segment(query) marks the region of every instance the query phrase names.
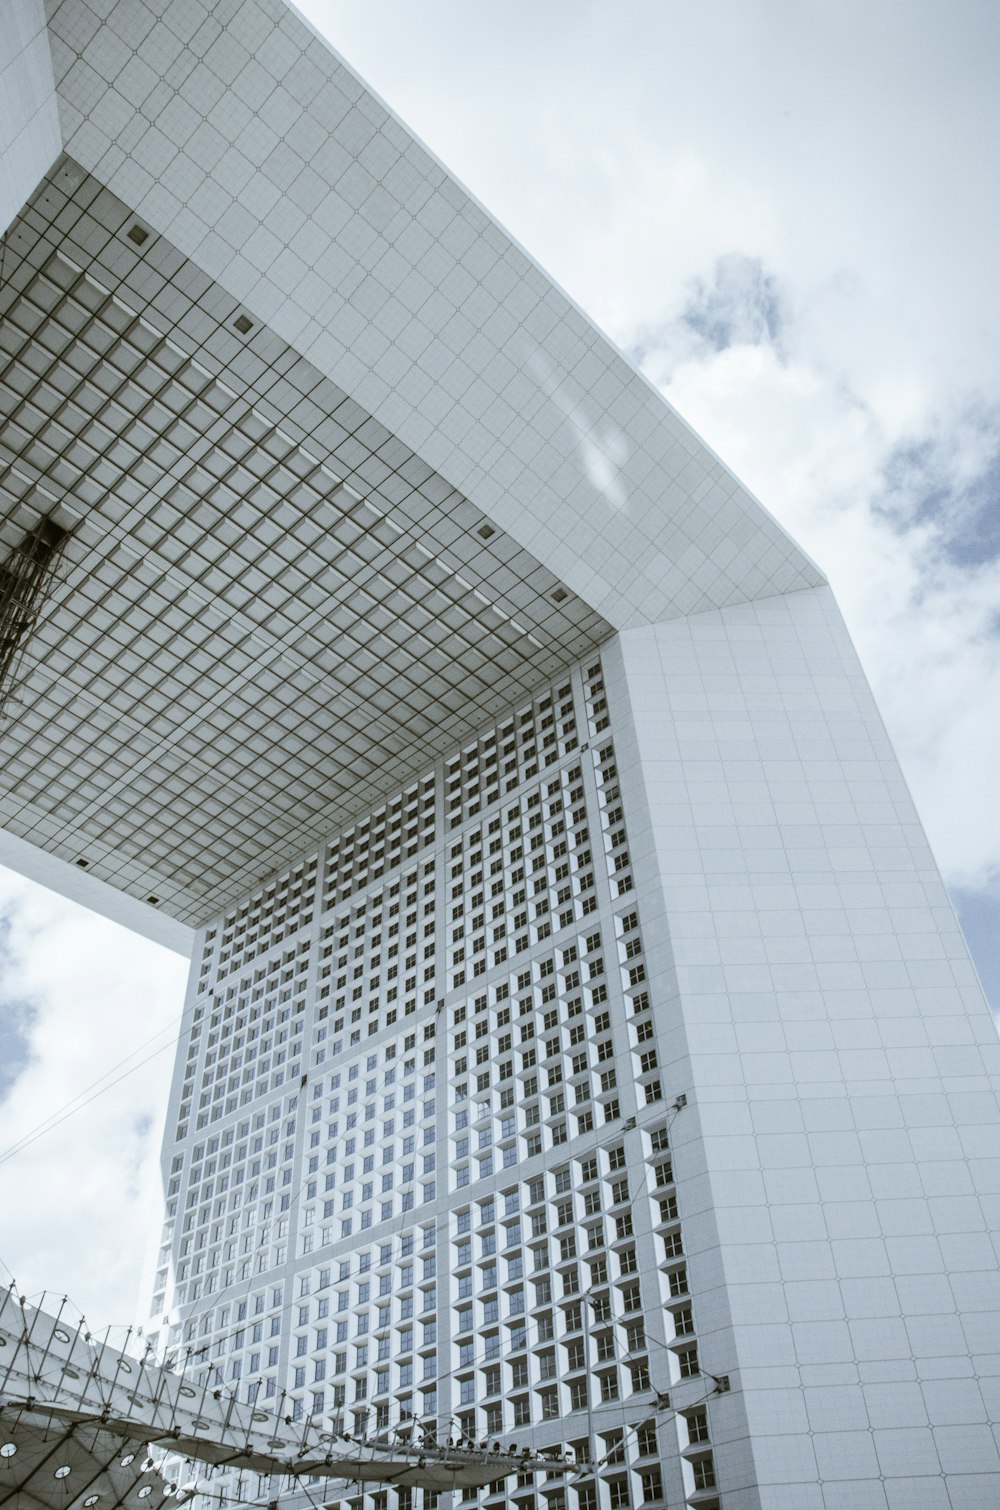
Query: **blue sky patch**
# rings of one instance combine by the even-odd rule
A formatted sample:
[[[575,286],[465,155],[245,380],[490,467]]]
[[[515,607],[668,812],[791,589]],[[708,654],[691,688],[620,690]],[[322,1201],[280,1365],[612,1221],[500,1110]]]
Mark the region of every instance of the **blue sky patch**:
[[[1000,895],[989,891],[953,890],[952,895],[960,922],[994,1016],[1000,1019]]]
[[[30,1033],[35,1017],[35,1008],[29,1003],[8,994],[4,979],[8,962],[7,941],[9,925],[5,919],[0,919],[0,1102],[4,1099],[30,1059]]]
[[[959,437],[931,437],[896,448],[885,466],[886,493],[875,505],[876,510],[901,530],[913,525],[931,524],[937,532],[939,547],[946,560],[960,567],[977,567],[1000,558],[1000,444],[985,444],[986,458],[983,466],[970,477],[962,477],[958,459],[963,448]]]
[[[786,320],[783,302],[776,278],[766,271],[760,259],[732,252],[716,259],[711,282],[698,279],[681,314],[681,320],[717,353],[735,345],[778,345]]]

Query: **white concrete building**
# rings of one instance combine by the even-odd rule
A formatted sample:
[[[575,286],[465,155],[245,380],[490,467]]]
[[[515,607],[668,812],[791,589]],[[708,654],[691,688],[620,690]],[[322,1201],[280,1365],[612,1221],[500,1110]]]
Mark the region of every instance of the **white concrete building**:
[[[533,1447],[568,1442],[599,1471],[516,1484],[482,1502],[575,1508],[686,1504],[730,1510],[982,1510],[998,1502],[997,1039],[954,915],[824,576],[635,370],[282,0],[16,0],[4,35],[0,412],[3,590],[10,608],[1,689],[3,859],[193,956],[165,1146],[166,1217],[153,1324],[219,1387],[292,1416],[377,1432],[407,1423]],[[23,570],[44,530],[66,532],[52,576],[26,596]]]

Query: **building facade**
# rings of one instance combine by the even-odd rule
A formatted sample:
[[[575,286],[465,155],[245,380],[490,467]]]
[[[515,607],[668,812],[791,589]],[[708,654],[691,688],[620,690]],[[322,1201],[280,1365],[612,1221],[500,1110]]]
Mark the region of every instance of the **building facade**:
[[[986,1066],[995,1049],[986,1012],[976,1042],[964,1025],[979,989],[890,748],[828,590],[821,589],[621,635],[345,832],[224,914],[199,935],[170,1113],[164,1176],[171,1193],[155,1311],[164,1308],[173,1274],[176,1323],[219,1385],[376,1433],[415,1418],[433,1430],[571,1446],[598,1475],[504,1491],[495,1503],[761,1504],[990,1503],[987,1339],[996,1290],[975,1174],[994,1156]]]
[[[672,1159],[671,1125],[678,1112],[665,1098],[659,1015],[654,1007],[602,663],[597,656],[555,683],[293,869],[217,919],[199,940],[172,1102],[167,1172],[171,1196],[155,1315],[171,1300],[184,1336],[220,1387],[244,1389],[298,1418],[331,1417],[354,1433],[394,1431],[416,1419],[432,1432],[565,1446],[568,1433],[582,1462],[602,1461],[609,1491],[621,1505],[708,1491],[716,1484]],[[654,1401],[675,1385],[690,1408],[658,1419]],[[547,1498],[565,1504],[563,1480],[554,1476]],[[530,1477],[516,1503],[537,1502]],[[664,1465],[660,1428],[671,1431]]]
[[[282,0],[18,3],[5,43],[4,204],[2,551],[16,556],[47,522],[62,544],[48,598],[21,619],[4,710],[0,818],[8,860],[192,956],[164,1148],[166,1219],[153,1280],[152,1332],[194,1377],[278,1416],[359,1435],[402,1431],[574,1451],[580,1473],[513,1480],[481,1502],[585,1510],[688,1504],[708,1510],[984,1510],[998,1500],[997,1035],[890,745],[823,575],[607,341]]]

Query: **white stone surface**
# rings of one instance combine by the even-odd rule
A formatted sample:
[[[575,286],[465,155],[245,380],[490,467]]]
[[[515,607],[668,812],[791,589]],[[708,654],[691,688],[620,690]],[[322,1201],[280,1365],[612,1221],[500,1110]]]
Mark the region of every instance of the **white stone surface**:
[[[7,0],[0,25],[0,234],[4,233],[62,147],[52,68],[42,0]]]
[[[645,380],[313,31],[281,0],[177,0],[165,8],[137,0],[101,4],[99,15],[85,0],[50,5],[50,30],[65,150],[310,361],[618,628],[817,583],[822,575]]]
[[[690,1260],[702,1306],[717,1296],[717,1336],[702,1349],[708,1370],[736,1373],[751,1438],[755,1489],[726,1494],[725,1505],[818,1510],[837,1507],[988,1506],[1000,1501],[1000,1465],[993,1433],[1000,1368],[1000,1297],[996,1277],[1000,1174],[1000,1044],[952,910],[868,688],[829,591],[821,588],[624,634],[604,654],[633,850],[645,888],[662,888],[660,958],[654,983],[672,1053],[667,1094],[687,1092],[693,1104],[677,1123],[676,1137],[688,1136],[682,1211],[702,1211],[702,1254]],[[732,1450],[716,1446],[722,1484],[745,1479],[747,1450],[734,1419]]]

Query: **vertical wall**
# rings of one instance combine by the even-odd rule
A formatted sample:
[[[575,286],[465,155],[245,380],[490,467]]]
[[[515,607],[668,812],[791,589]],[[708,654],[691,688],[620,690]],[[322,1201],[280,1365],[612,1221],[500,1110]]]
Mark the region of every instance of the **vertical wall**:
[[[722,1324],[702,1348],[703,1367],[728,1374],[746,1409],[756,1484],[745,1483],[746,1444],[715,1442],[720,1485],[729,1510],[908,1510],[1000,1504],[1000,1463],[994,1438],[1000,1361],[1000,1287],[996,1276],[1000,1148],[1000,1045],[951,908],[874,703],[829,590],[820,588],[625,633],[603,655],[636,868],[659,871],[664,905],[663,958],[674,963],[680,1019],[666,1076],[670,1093],[689,1092],[691,1120],[681,1200],[697,1206],[710,1190],[713,1221],[701,1225],[702,1254],[689,1251],[693,1275],[723,1276],[732,1331]],[[724,1426],[726,1400],[711,1407]]]
[[[753,1480],[741,1395],[704,1401],[714,1388],[694,1360],[729,1362],[735,1352],[706,1183],[691,1171],[700,1158],[696,1116],[673,1105],[675,1083],[659,1067],[682,1056],[677,991],[659,945],[663,891],[634,874],[600,658],[595,654],[348,829],[229,909],[198,934],[163,1148],[167,1215],[152,1286],[151,1332],[169,1348],[192,1347],[191,1378],[297,1420],[328,1416],[358,1432],[395,1430],[417,1417],[438,1433],[455,1425],[465,1438],[567,1448],[589,1466],[571,1482],[509,1484],[477,1502],[491,1510],[619,1510],[662,1503],[718,1510],[713,1451],[724,1443],[729,1479]],[[715,1254],[712,1283],[707,1258],[689,1281],[687,1252]],[[687,1169],[680,1222],[672,1159]]]
[[[61,142],[51,61],[42,0],[6,0],[0,31],[0,234],[4,233],[61,150]]]

